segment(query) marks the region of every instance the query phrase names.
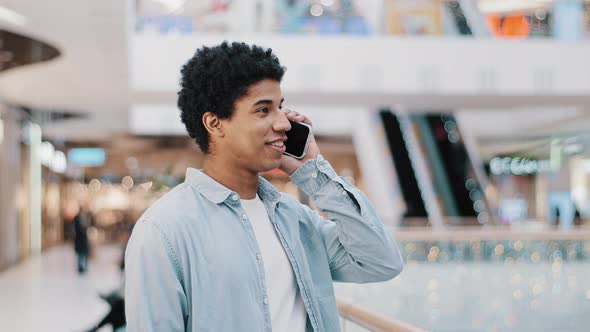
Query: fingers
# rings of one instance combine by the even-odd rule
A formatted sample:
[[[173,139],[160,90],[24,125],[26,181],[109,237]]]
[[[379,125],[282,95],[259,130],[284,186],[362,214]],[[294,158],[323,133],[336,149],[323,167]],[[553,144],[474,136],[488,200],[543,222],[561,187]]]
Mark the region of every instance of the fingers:
[[[289,120],[297,122],[301,122],[307,124],[311,126],[312,124],[311,120],[304,115],[297,112],[291,110],[287,108],[283,108],[283,111]]]

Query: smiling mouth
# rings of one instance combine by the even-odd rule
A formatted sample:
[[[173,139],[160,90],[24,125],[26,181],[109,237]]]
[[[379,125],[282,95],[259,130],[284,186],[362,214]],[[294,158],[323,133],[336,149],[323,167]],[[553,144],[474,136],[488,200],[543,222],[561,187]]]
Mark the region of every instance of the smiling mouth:
[[[274,142],[268,143],[266,144],[268,147],[281,154],[285,152],[286,148],[286,147],[283,141],[276,141]]]

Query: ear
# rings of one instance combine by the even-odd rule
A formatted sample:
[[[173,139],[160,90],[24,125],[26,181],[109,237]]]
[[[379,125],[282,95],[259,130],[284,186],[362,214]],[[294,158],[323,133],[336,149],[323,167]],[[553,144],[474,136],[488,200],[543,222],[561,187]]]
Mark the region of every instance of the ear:
[[[210,112],[205,112],[202,118],[202,120],[203,124],[208,132],[210,136],[223,137],[224,135],[223,125],[221,120],[214,113]]]

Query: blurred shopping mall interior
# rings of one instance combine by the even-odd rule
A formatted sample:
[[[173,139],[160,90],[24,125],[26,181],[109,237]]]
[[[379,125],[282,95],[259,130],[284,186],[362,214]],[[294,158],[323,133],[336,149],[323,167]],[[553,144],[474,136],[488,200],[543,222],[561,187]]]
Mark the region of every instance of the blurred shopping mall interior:
[[[321,152],[338,172],[369,196],[391,236],[399,243],[407,267],[395,280],[374,284],[335,284],[344,331],[588,331],[590,324],[590,0],[101,0],[0,0],[0,331],[82,331],[92,329],[114,306],[105,296],[121,285],[121,257],[131,230],[144,209],[182,181],[187,167],[201,168],[204,155],[186,133],[176,105],[181,65],[200,47],[225,41],[242,41],[272,48],[287,69],[282,85],[286,106],[310,116]],[[75,219],[82,207],[90,223],[86,231],[90,248],[86,274],[78,272],[74,249]],[[313,203],[278,169],[262,174],[280,190],[313,207]]]

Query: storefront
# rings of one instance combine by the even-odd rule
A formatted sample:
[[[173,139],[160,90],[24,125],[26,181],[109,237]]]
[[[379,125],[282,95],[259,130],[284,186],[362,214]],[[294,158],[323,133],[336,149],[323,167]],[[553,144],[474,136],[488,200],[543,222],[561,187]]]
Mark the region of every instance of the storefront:
[[[573,156],[557,163],[546,160],[535,160],[527,158],[511,157],[503,157],[493,158],[489,163],[490,183],[488,194],[492,195],[496,204],[495,211],[499,223],[506,224],[520,224],[528,222],[539,225],[553,225],[562,228],[569,228],[573,225],[582,225],[589,207],[588,200],[589,186],[590,182],[588,177],[590,169],[587,160],[579,156]]]

